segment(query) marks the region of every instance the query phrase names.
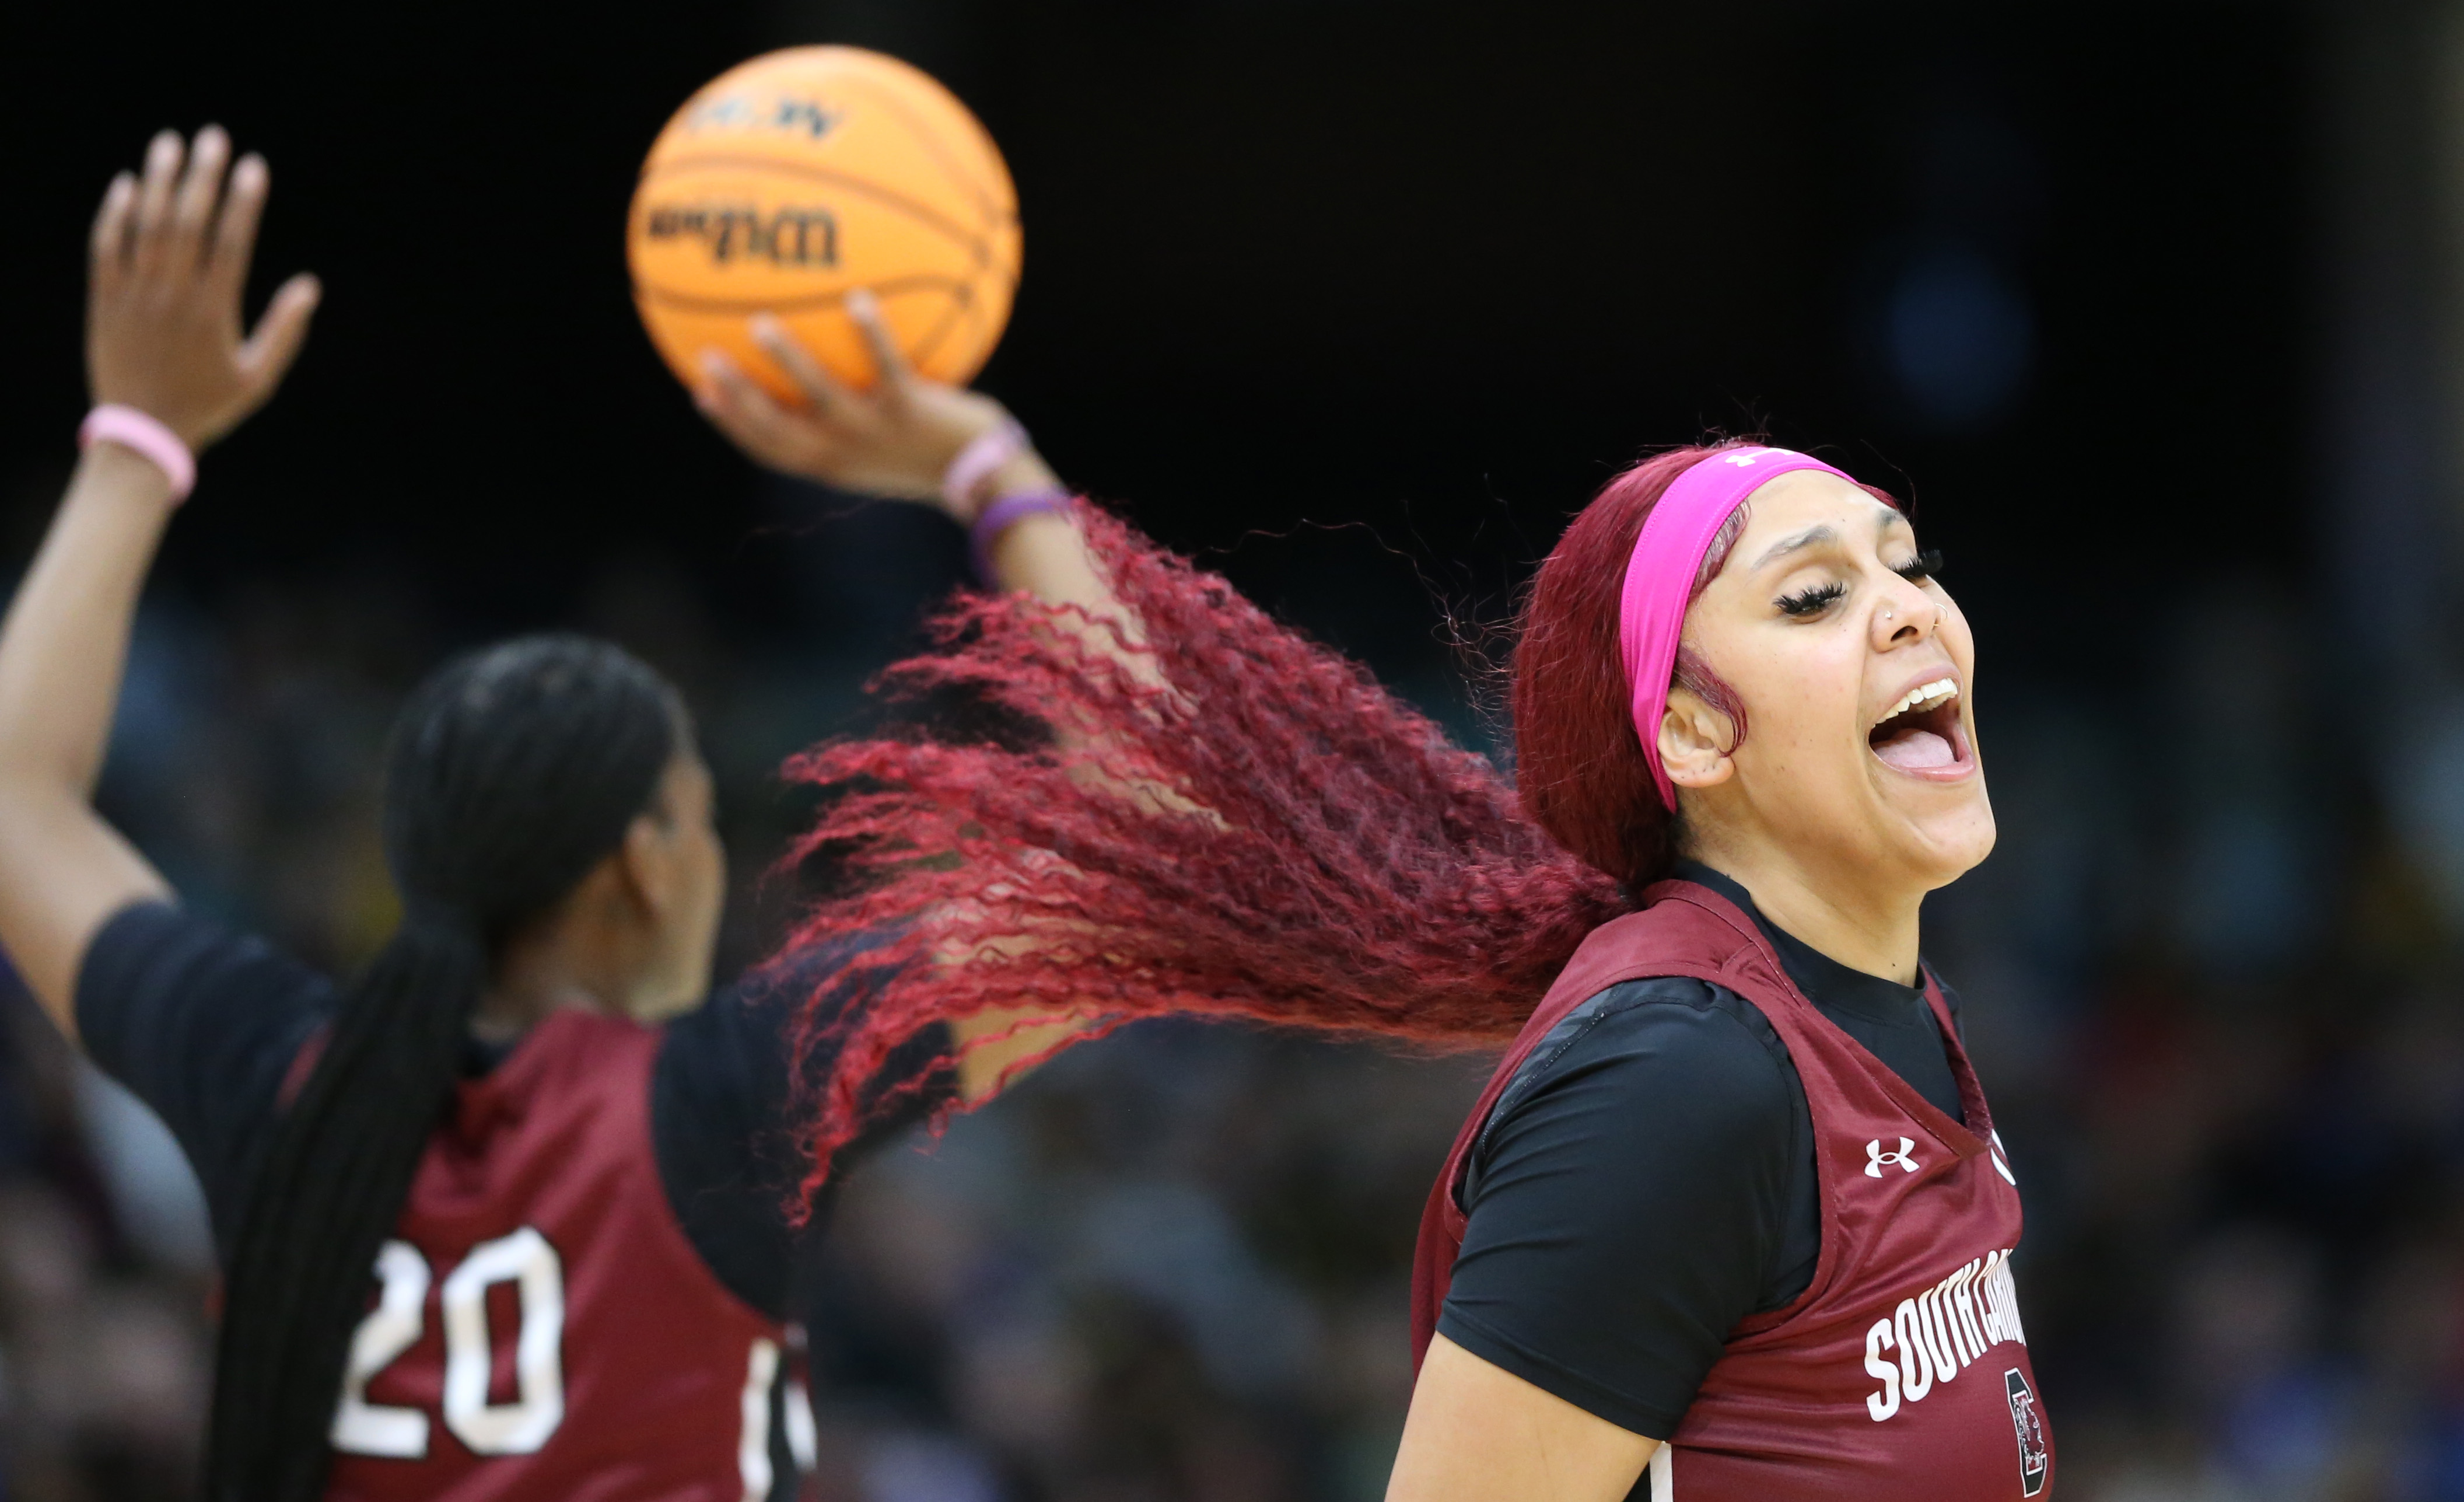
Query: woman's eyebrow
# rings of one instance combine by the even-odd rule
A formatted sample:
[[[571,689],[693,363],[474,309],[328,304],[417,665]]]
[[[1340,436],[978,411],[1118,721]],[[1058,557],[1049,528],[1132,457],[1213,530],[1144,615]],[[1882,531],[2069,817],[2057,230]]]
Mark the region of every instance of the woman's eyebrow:
[[[1750,568],[1757,571],[1784,555],[1823,544],[1836,543],[1838,540],[1838,532],[1830,523],[1819,523],[1778,541],[1754,561]]]

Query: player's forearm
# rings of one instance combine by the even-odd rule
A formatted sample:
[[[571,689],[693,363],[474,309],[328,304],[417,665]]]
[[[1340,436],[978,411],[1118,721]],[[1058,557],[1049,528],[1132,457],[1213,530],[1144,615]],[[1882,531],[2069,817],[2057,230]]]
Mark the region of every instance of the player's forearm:
[[[1065,514],[1032,513],[1006,527],[987,550],[995,588],[1026,592],[1049,604],[1078,606],[1091,615],[1120,615],[1121,608],[1101,576],[1079,530]],[[1011,457],[995,474],[988,494],[994,497],[1063,491],[1062,482],[1042,457],[1030,449]]]
[[[149,864],[92,809],[90,799],[105,752],[140,587],[173,505],[169,482],[151,462],[109,443],[97,443],[81,462],[51,529],[0,626],[0,947],[49,1016],[74,1040],[74,984],[86,944],[99,925],[126,903],[169,892]]]
[[[1003,1008],[955,1019],[951,1026],[960,1049],[957,1065],[960,1098],[972,1107],[997,1094],[1011,1071],[1053,1049],[1085,1027],[1085,1022],[1072,1018],[1054,1018],[1028,1008]]]
[[[100,769],[124,667],[134,612],[146,571],[174,505],[169,481],[152,462],[112,443],[98,443],[86,453],[0,629],[0,797],[55,796],[88,800]]]

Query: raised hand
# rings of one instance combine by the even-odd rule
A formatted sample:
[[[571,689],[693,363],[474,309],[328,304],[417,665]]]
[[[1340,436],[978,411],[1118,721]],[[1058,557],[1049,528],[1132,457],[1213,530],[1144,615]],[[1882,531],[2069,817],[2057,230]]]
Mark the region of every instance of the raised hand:
[[[282,284],[253,332],[243,331],[240,304],[270,179],[264,159],[252,153],[231,167],[231,143],[224,130],[209,125],[187,149],[176,132],[164,131],[150,143],[141,178],[122,171],[110,185],[93,227],[87,340],[89,380],[94,401],[133,407],[163,422],[196,451],[223,435],[269,399],[302,346],[321,289],[314,276],[301,273]]]
[[[874,362],[878,379],[869,391],[857,391],[832,376],[775,319],[763,314],[753,321],[754,337],[803,391],[803,406],[781,405],[717,349],[703,352],[705,378],[694,395],[705,415],[747,454],[769,467],[845,489],[933,503],[969,524],[980,497],[963,497],[955,505],[941,494],[941,480],[950,463],[969,442],[1009,419],[1001,404],[982,394],[926,380],[913,371],[868,293],[851,293],[847,304]],[[1050,473],[1031,452],[1014,456],[985,494],[1055,485]]]

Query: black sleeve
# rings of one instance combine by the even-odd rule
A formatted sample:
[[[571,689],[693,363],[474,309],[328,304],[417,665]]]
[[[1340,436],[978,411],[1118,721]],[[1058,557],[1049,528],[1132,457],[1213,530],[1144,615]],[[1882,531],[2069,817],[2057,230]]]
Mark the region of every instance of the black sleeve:
[[[131,1090],[162,1118],[179,1141],[205,1189],[218,1244],[228,1250],[248,1175],[276,1115],[278,1093],[293,1060],[333,1005],[333,982],[254,939],[238,936],[172,905],[146,901],[124,908],[99,929],[81,962],[74,1002],[82,1045],[99,1068]]]
[[[755,1308],[781,1319],[789,1316],[799,1237],[788,1221],[788,1206],[808,1162],[787,1118],[793,1072],[788,1037],[798,1007],[818,983],[829,985],[832,1006],[858,1005],[878,982],[881,972],[862,962],[867,944],[859,939],[821,956],[792,974],[750,978],[669,1025],[654,1071],[651,1097],[653,1141],[667,1196],[688,1237],[720,1282]],[[926,1079],[926,1085],[842,1154],[843,1163],[927,1117],[956,1085],[946,1072],[926,1073],[935,1060],[947,1052],[947,1037],[935,1028],[891,1056],[884,1080]]]
[[[1811,1116],[1786,1050],[1758,1012],[1728,991],[1691,980],[1664,979],[1627,983],[1593,998],[1546,1037],[1501,1098],[1474,1151],[1461,1193],[1468,1225],[1438,1329],[1466,1350],[1624,1429],[1665,1440],[1674,1430],[1738,1320],[1771,1304],[1775,1267],[1791,1243],[1795,1198],[1812,1168]]]

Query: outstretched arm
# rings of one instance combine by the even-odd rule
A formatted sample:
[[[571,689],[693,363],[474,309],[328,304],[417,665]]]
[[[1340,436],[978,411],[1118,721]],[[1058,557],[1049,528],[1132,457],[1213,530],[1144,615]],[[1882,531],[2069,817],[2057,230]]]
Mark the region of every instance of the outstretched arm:
[[[132,901],[169,895],[162,876],[93,806],[141,585],[178,497],[165,469],[106,436],[85,452],[41,547],[0,625],[0,943],[48,1014],[73,1038],[75,979],[88,942],[106,918]],[[239,304],[269,179],[264,161],[252,155],[231,168],[229,138],[209,125],[188,149],[168,131],[151,142],[142,177],[122,173],[111,183],[93,228],[86,348],[94,401],[135,409],[164,425],[193,453],[227,432],[270,396],[301,346],[319,288],[305,275],[284,284],[253,335],[242,330]]]
[[[1060,481],[1039,454],[1023,445],[963,496],[944,495],[943,478],[967,445],[1012,421],[1005,409],[990,396],[924,380],[912,371],[868,294],[857,293],[847,306],[872,355],[878,378],[870,390],[857,392],[830,375],[772,318],[756,320],[755,337],[804,392],[803,407],[783,408],[715,349],[705,356],[706,380],[695,395],[705,414],[745,453],[769,467],[842,488],[934,505],[971,528],[986,506],[1001,497],[1060,491]],[[1135,631],[1095,566],[1076,525],[1062,512],[1028,513],[992,540],[986,553],[995,587],[1027,592],[1049,604],[1077,607],[1088,621],[1110,620],[1123,632]],[[1074,1022],[1036,1022],[1028,1012],[993,1008],[956,1021],[960,1093],[971,1102],[990,1096],[1019,1063],[1043,1054],[1080,1027]],[[1118,643],[1111,627],[1095,627],[1089,637],[1101,650]]]

